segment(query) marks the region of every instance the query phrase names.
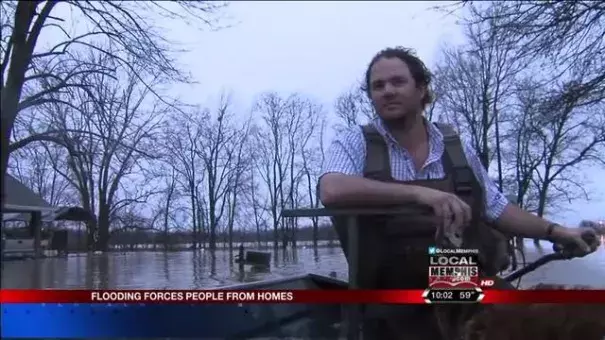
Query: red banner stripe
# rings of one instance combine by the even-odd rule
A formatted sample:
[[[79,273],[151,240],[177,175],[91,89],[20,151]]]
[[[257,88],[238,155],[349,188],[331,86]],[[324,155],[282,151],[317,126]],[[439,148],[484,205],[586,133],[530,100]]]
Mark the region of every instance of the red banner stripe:
[[[202,303],[378,303],[401,304],[424,304],[423,290],[280,290],[253,290],[249,291],[215,290],[112,290],[17,290],[1,289],[0,294],[0,303],[185,303],[189,304]],[[527,303],[590,303],[605,304],[605,290],[517,290],[510,291],[486,290],[482,303],[522,304]]]
[[[594,304],[605,304],[605,290],[515,290],[511,291],[503,290],[487,290],[481,303],[508,304],[539,303],[560,303],[564,304],[569,303]]]
[[[424,303],[422,296],[423,290],[374,290],[370,291],[358,290],[353,291],[345,290],[289,290],[285,291],[267,290],[234,291],[220,290],[207,290],[189,291],[175,290],[167,291],[147,290],[127,291],[123,290],[115,291],[65,290],[10,290],[2,289],[0,293],[0,303],[253,303],[382,303]]]

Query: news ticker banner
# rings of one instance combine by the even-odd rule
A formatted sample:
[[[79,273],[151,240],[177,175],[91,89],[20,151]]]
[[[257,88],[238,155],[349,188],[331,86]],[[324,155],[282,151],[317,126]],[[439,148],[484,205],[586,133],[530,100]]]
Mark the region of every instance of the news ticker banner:
[[[475,288],[428,288],[424,290],[268,290],[111,290],[104,291],[96,290],[16,290],[4,289],[0,290],[0,302],[4,308],[19,304],[96,304],[100,305],[115,304],[184,304],[188,305],[229,304],[299,303],[304,304],[417,304],[455,302],[480,302],[486,304],[563,303],[605,303],[605,290],[498,290]]]
[[[341,312],[341,304],[363,303],[422,304],[432,299],[431,303],[473,302],[469,289],[430,289],[426,290],[392,290],[386,291],[340,290],[236,291],[202,290],[198,291],[165,290],[161,291],[144,290],[128,291],[42,290],[0,290],[0,301],[2,305],[1,332],[2,338],[82,338],[101,337],[176,338],[183,337],[236,338],[269,337],[278,336],[279,322],[290,320],[296,314],[311,310],[314,315],[323,315],[319,320],[333,317]],[[605,304],[605,291],[578,291],[570,290],[548,291],[503,291],[474,288],[476,293],[484,295],[480,303],[592,303]],[[308,325],[312,329],[321,329],[322,325]],[[334,337],[326,333],[319,337]]]

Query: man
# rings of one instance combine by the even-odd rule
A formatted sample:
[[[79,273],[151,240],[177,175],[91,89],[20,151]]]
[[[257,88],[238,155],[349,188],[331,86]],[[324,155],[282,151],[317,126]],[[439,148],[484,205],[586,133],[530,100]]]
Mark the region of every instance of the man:
[[[373,58],[366,72],[367,93],[371,100],[379,117],[372,123],[385,139],[389,147],[393,177],[402,181],[444,177],[443,166],[440,160],[444,150],[443,137],[440,131],[423,117],[423,110],[432,101],[429,89],[431,78],[423,63],[408,50],[401,48],[390,48],[382,51]],[[340,134],[329,148],[319,184],[320,199],[324,205],[371,205],[418,203],[430,206],[441,220],[445,229],[458,229],[469,223],[472,215],[470,207],[454,194],[419,186],[380,182],[361,177],[366,152],[364,139],[360,127],[353,127]],[[465,144],[466,157],[485,192],[485,216],[497,225],[500,230],[528,238],[547,239],[555,242],[574,243],[586,254],[592,251],[591,246],[584,241],[578,228],[568,228],[543,219],[510,204],[490,178],[473,149]]]
[[[386,143],[390,160],[391,175],[398,183],[375,180],[364,177],[364,165],[366,157],[366,142],[361,126],[353,127],[341,133],[330,146],[319,183],[319,197],[325,206],[354,206],[406,204],[419,204],[431,207],[438,220],[443,231],[456,232],[468,226],[475,215],[469,205],[456,194],[421,185],[415,185],[412,181],[438,179],[446,177],[442,160],[444,152],[444,137],[440,130],[423,117],[423,111],[431,101],[430,85],[431,77],[423,62],[405,48],[389,48],[378,53],[371,61],[366,72],[366,91],[379,117],[371,123]],[[546,239],[558,243],[574,244],[580,249],[579,256],[583,256],[593,251],[598,245],[590,245],[585,242],[579,229],[565,227],[538,217],[519,208],[508,201],[489,177],[475,152],[465,143],[462,150],[483,192],[483,216],[501,231],[528,238]],[[412,336],[406,338],[426,338],[428,334]],[[409,224],[403,224],[400,228],[408,228]],[[361,228],[373,228],[370,224]]]

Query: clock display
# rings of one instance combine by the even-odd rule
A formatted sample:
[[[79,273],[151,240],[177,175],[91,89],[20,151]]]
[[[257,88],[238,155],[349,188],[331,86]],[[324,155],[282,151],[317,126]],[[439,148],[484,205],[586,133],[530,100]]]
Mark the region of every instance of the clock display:
[[[482,299],[484,294],[480,288],[448,289],[438,288],[440,289],[434,289],[429,288],[423,293],[423,297],[427,303],[431,304],[442,303],[474,303],[478,302]]]

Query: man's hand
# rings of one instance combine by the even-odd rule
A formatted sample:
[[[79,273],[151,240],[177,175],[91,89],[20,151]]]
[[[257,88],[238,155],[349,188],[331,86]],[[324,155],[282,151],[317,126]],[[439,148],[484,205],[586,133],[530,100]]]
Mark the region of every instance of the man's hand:
[[[463,228],[467,226],[471,222],[472,216],[471,208],[463,201],[454,194],[441,191],[425,187],[417,186],[415,189],[415,197],[419,204],[420,203],[431,207],[436,215],[442,222],[443,230],[454,234],[460,234]]]
[[[559,243],[564,246],[570,246],[574,249],[571,254],[576,257],[582,257],[597,250],[600,244],[600,241],[598,236],[594,230],[589,228],[578,228],[558,227],[553,230],[553,240],[555,243]]]

